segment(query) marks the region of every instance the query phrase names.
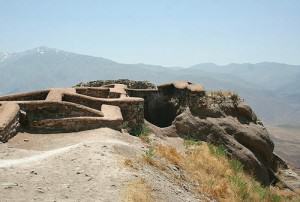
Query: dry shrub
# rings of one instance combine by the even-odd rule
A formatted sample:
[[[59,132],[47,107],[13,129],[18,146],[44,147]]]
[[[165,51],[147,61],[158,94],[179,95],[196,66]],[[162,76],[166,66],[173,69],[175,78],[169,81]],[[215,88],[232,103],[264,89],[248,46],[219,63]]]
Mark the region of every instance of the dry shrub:
[[[127,184],[127,185],[124,191],[124,202],[150,202],[154,201],[153,197],[152,196],[152,190],[150,186],[146,184],[146,183],[144,179],[137,179]]]
[[[144,155],[143,156],[142,161],[143,159],[143,163],[145,163],[154,167],[158,168],[160,170],[165,171],[166,169],[166,168],[165,164],[158,159],[156,157],[157,152],[155,148],[151,146],[151,147],[148,148],[148,150],[146,150]]]
[[[202,144],[193,144],[187,147],[187,151],[185,156],[181,155],[174,147],[162,145],[155,146],[155,154],[160,157],[164,158],[174,165],[178,165],[187,175],[187,179],[191,179],[195,185],[195,191],[201,194],[204,193],[219,201],[230,202],[254,201],[263,202],[297,201],[300,201],[298,197],[290,193],[288,195],[284,194],[274,187],[263,187],[251,176],[250,176],[243,171],[243,167],[241,163],[235,160],[231,160],[226,157],[226,152],[224,147],[217,147],[204,143]],[[161,165],[159,160],[155,160],[151,158],[151,164],[161,168],[166,164]]]
[[[133,161],[129,159],[126,159],[125,158],[124,163],[125,166],[133,168],[134,166]]]
[[[163,157],[169,161],[173,164],[176,165],[180,165],[182,163],[182,159],[183,159],[182,155],[177,152],[176,148],[170,146],[166,146],[159,144],[161,145],[157,145],[157,147],[155,149],[160,156]]]
[[[206,193],[214,197],[219,199],[223,199],[227,198],[232,199],[234,198],[234,192],[229,188],[230,186],[226,177],[233,174],[226,159],[220,156],[213,156],[209,148],[206,144],[202,144],[196,147],[191,150],[189,150],[184,161],[184,168],[193,180],[199,185],[197,188],[200,193]]]
[[[143,143],[150,144],[151,142],[151,140],[149,136],[147,135],[143,135],[139,136],[139,137]]]

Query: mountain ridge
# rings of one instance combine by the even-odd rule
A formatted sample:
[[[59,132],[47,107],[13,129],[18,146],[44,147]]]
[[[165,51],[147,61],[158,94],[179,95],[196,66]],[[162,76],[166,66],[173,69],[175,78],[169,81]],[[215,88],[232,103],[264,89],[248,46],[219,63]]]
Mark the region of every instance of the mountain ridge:
[[[167,67],[159,65],[152,65],[140,63],[130,64],[122,64],[106,58],[84,55],[42,46],[18,53],[10,53],[8,57],[0,63],[0,94],[5,94],[42,89],[53,87],[65,87],[74,85],[80,82],[85,82],[93,80],[126,78],[134,80],[147,80],[159,84],[175,80],[190,80],[194,82],[202,83],[208,89],[218,89],[236,91],[250,103],[264,121],[274,124],[285,124],[287,123],[295,125],[300,124],[300,106],[297,101],[300,100],[300,84],[299,80],[300,70],[300,66],[270,62],[254,63],[256,64],[246,63],[241,64],[235,63],[224,65],[219,65],[212,63],[204,63],[187,67]]]

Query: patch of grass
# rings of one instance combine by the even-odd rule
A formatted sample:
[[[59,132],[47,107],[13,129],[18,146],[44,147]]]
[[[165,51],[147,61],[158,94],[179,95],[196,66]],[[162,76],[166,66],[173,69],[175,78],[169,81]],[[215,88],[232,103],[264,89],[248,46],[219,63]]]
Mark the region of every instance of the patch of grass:
[[[300,197],[293,194],[289,194],[285,195],[279,192],[273,187],[263,187],[251,176],[250,176],[243,171],[243,165],[238,160],[230,159],[226,156],[227,151],[224,146],[216,146],[209,144],[203,143],[193,147],[188,148],[187,151],[186,156],[180,159],[178,163],[182,169],[186,172],[190,179],[194,180],[195,184],[197,184],[196,189],[199,193],[205,193],[219,201],[223,201],[242,202],[246,201],[271,202],[300,201]]]
[[[149,164],[155,166],[156,164],[155,160],[153,159],[155,155],[155,151],[153,147],[152,146],[147,149],[149,150],[146,150],[144,155],[143,156],[144,161]]]
[[[244,201],[249,198],[250,194],[248,191],[248,188],[247,183],[245,179],[243,179],[243,177],[239,175],[232,175],[234,176],[229,176],[229,178],[231,182],[234,187],[233,188],[235,189],[235,193],[237,194],[238,199]]]
[[[145,156],[148,158],[153,158],[155,154],[155,151],[153,147],[150,147],[149,149],[145,151]]]
[[[174,147],[167,145],[156,145],[145,151],[144,160],[150,165],[154,166],[163,171],[164,171],[168,163],[164,160],[177,166],[185,173],[185,177],[176,180],[187,180],[195,185],[194,191],[200,194],[205,194],[218,201],[243,202],[275,202],[296,201],[300,201],[300,197],[290,193],[284,194],[275,188],[273,187],[263,187],[251,176],[247,174],[243,171],[243,165],[238,161],[233,159],[229,159],[226,154],[227,152],[224,146],[216,146],[202,142],[198,144],[199,142],[192,140],[186,140],[184,144],[187,145],[185,154],[181,154]]]
[[[239,161],[234,159],[230,159],[232,160],[229,160],[230,165],[234,172],[238,173],[243,171],[243,167],[244,167],[242,163]]]
[[[210,153],[218,157],[225,157],[227,153],[226,149],[223,145],[215,146],[211,144],[208,144],[209,151],[212,152]]]
[[[137,179],[139,180],[135,180],[127,184],[127,185],[124,191],[123,192],[123,200],[121,201],[128,202],[150,202],[154,201],[152,194],[152,190],[150,186],[148,185],[144,179]]]
[[[134,128],[133,127],[130,131],[130,134],[138,137],[141,136],[148,136],[150,133],[150,129],[144,124],[140,125],[142,126],[138,126]]]
[[[192,146],[197,146],[201,144],[202,142],[192,138],[187,138],[189,139],[184,139],[184,145],[187,149],[188,148]]]
[[[180,164],[182,161],[183,157],[175,148],[170,146],[158,145],[156,148],[158,155],[166,159],[170,162],[175,165],[180,165]]]

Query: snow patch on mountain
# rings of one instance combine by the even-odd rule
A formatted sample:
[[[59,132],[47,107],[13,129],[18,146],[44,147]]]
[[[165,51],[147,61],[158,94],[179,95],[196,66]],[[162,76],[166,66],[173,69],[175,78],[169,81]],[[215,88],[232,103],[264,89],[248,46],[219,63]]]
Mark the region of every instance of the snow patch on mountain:
[[[10,55],[9,53],[5,52],[0,52],[0,62],[2,62],[7,59]]]

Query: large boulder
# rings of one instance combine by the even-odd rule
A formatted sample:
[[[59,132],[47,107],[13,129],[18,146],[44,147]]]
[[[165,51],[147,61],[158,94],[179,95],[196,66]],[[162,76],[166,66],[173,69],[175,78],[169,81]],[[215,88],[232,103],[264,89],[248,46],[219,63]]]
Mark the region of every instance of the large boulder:
[[[200,118],[192,114],[188,107],[186,110],[175,118],[173,124],[175,127],[178,135],[184,137],[191,137],[200,140],[209,142],[216,145],[223,145],[226,149],[229,155],[243,163],[246,170],[252,172],[257,178],[260,181],[264,184],[269,184],[271,180],[269,176],[269,170],[272,166],[272,162],[274,145],[269,136],[269,134],[265,127],[262,126],[253,122],[246,123],[241,123],[237,117],[229,116],[216,118],[212,117]]]
[[[251,107],[244,102],[242,102],[237,105],[237,109],[240,117],[242,117],[246,119],[246,120],[253,121],[257,121],[257,117],[256,115],[251,108]]]

